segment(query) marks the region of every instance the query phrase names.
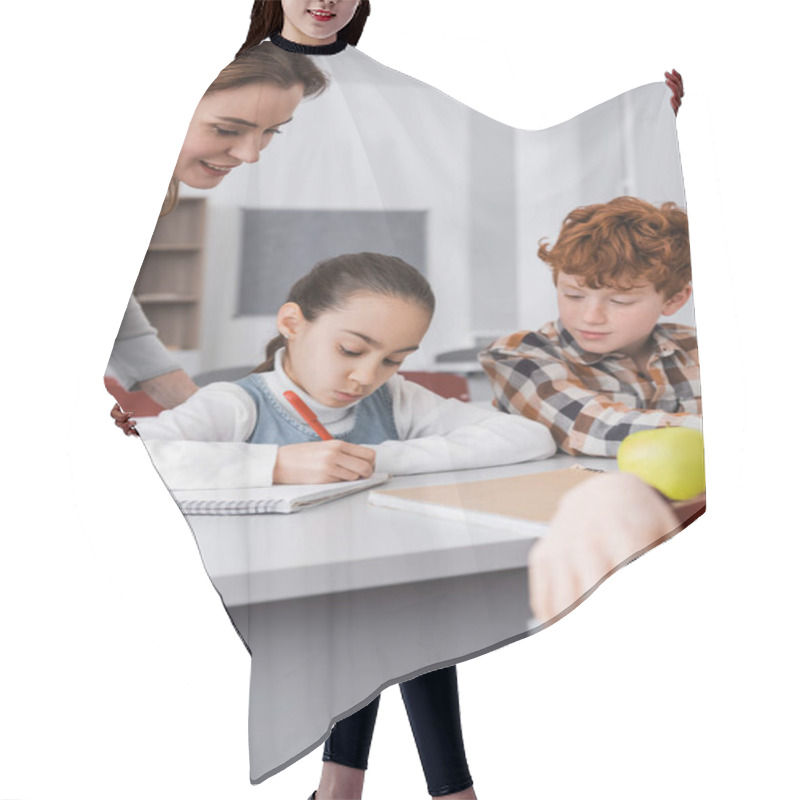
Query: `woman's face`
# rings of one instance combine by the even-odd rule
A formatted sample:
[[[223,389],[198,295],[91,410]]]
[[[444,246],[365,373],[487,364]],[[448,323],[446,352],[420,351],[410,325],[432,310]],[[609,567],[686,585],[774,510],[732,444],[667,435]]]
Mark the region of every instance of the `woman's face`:
[[[359,0],[281,0],[284,19],[282,34],[285,38],[298,44],[313,45],[331,44],[336,41],[338,32],[348,24],[354,15],[359,4]]]
[[[209,189],[218,185],[231,170],[243,163],[252,163],[258,161],[260,154],[280,128],[291,120],[293,112],[303,96],[303,88],[300,83],[286,90],[271,83],[250,83],[237,88],[207,93],[201,100],[192,119],[174,171],[174,176],[180,181],[194,188]]]

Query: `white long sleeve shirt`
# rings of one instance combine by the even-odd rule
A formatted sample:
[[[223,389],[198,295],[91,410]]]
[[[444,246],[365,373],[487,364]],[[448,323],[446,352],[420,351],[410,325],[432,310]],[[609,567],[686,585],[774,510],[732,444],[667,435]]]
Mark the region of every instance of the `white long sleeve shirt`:
[[[386,383],[393,401],[394,422],[400,439],[369,446],[376,451],[375,470],[396,475],[455,470],[501,465],[552,456],[557,448],[548,430],[537,422],[452,399],[444,399],[427,389],[396,375]],[[215,383],[201,389],[181,405],[156,417],[139,419],[136,425],[160,474],[170,489],[241,488],[271,485],[279,445],[247,443],[257,423],[256,403],[245,389],[235,383]],[[282,393],[287,389],[297,392],[333,436],[345,435],[353,426],[356,403],[344,408],[330,408],[317,403],[286,376],[279,356],[275,371],[259,374],[269,391],[295,415]]]

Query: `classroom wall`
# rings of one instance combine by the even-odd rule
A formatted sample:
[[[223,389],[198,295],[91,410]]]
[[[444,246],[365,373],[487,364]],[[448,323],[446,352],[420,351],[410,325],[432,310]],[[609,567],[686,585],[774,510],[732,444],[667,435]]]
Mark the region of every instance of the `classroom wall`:
[[[317,59],[334,81],[320,98],[303,102],[283,134],[275,137],[258,164],[239,167],[215,190],[202,193],[208,200],[208,254],[200,352],[192,364],[195,371],[258,363],[275,326],[270,315],[238,315],[243,205],[248,209],[293,209],[305,211],[424,211],[427,219],[425,271],[437,294],[438,311],[421,351],[408,361],[409,368],[430,368],[437,353],[466,347],[513,330],[538,327],[556,316],[555,297],[549,272],[536,255],[540,238],[556,239],[563,217],[574,207],[631,193],[655,203],[671,200],[685,206],[672,116],[663,85],[650,85],[604,103],[566,122],[535,133],[509,128],[458,103],[437,90],[386,69],[364,57],[359,62]],[[689,306],[671,320],[693,324],[692,310]],[[264,269],[282,270],[286,265],[265,260]]]

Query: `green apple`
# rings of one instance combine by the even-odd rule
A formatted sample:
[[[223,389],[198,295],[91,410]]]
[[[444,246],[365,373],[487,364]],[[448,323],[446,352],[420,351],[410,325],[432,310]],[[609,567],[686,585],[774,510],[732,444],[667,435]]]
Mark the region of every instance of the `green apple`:
[[[617,461],[620,471],[634,474],[672,500],[688,500],[705,491],[704,457],[703,438],[700,432],[692,429],[679,427],[665,427],[631,434],[622,441],[617,454]]]

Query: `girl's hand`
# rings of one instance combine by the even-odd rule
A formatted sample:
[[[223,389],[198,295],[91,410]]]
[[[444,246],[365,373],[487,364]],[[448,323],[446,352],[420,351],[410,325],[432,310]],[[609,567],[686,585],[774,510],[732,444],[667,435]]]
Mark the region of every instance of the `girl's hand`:
[[[671,90],[673,95],[670,101],[675,115],[677,115],[684,92],[682,76],[674,69],[670,72],[665,72],[666,84]]]
[[[287,445],[279,447],[273,474],[273,484],[313,484],[355,480],[371,476],[374,470],[375,452],[372,448],[337,440]]]
[[[112,409],[110,415],[115,421],[115,425],[122,429],[126,436],[139,436],[136,426],[136,421],[132,419],[134,412],[124,412],[117,402]]]

